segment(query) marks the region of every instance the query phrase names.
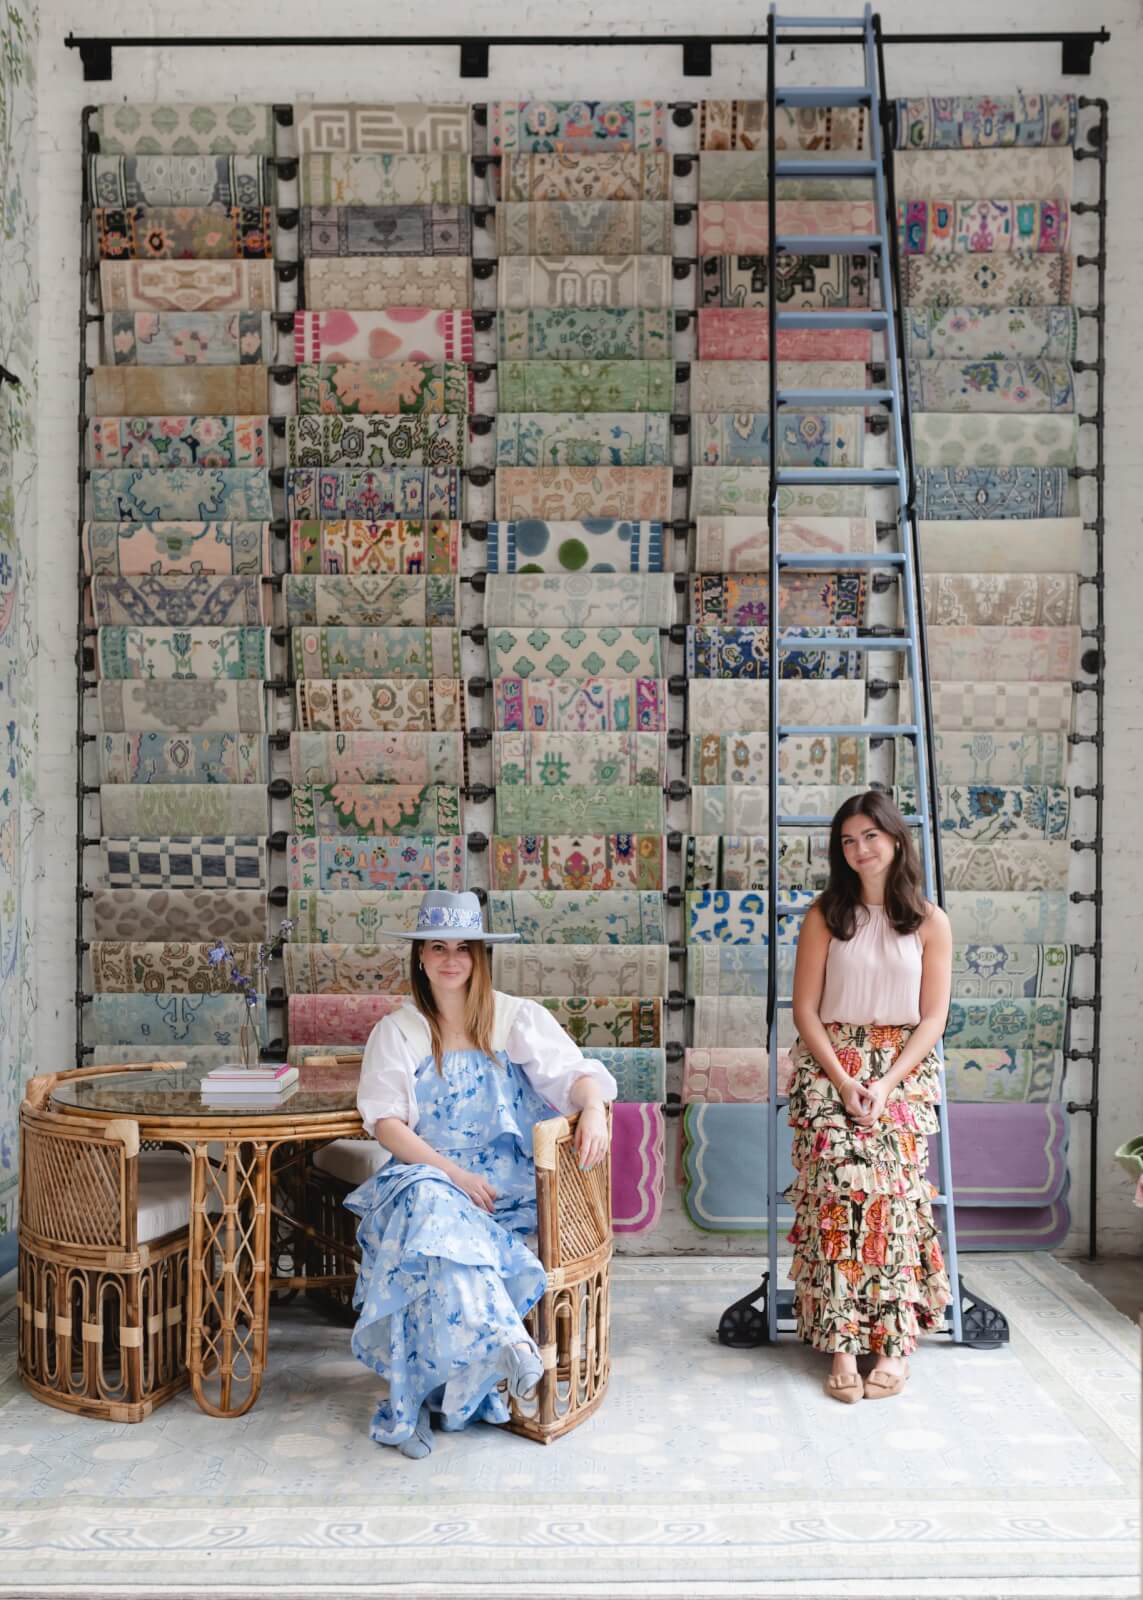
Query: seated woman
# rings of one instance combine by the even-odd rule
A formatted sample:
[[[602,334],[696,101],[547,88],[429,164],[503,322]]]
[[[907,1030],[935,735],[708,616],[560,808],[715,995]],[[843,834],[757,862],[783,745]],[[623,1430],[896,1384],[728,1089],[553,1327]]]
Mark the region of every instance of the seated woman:
[[[844,802],[831,821],[828,886],[805,916],[798,942],[792,1009],[798,1033],[789,1101],[797,1179],[790,1192],[796,1211],[792,1274],[799,1337],[833,1358],[825,1393],[844,1404],[900,1394],[919,1332],[941,1329],[950,1292],[926,1174],[929,1135],[936,1133],[940,1066],[936,1052],[950,1005],[952,944],[946,912],[924,898],[920,863],[908,823],[892,799],[873,790]],[[864,1381],[856,1365],[863,1354],[876,1358]]]
[[[429,892],[422,899],[415,933],[392,935],[412,939],[410,1002],[374,1026],[365,1050],[358,1094],[360,1118],[388,1155],[382,1168],[345,1201],[361,1219],[357,1235],[362,1254],[354,1304],[360,1315],[351,1340],[355,1356],[389,1381],[389,1397],[379,1402],[371,1427],[372,1438],[417,1459],[431,1453],[430,1411],[438,1412],[445,1430],[458,1430],[473,1420],[504,1423],[510,1414],[498,1387],[506,1378],[512,1395],[527,1399],[543,1375],[540,1356],[521,1319],[546,1290],[545,1270],[525,1240],[537,1227],[532,1131],[536,1123],[554,1115],[581,1112],[574,1143],[581,1168],[595,1167],[608,1151],[605,1103],[616,1096],[616,1082],[600,1062],[585,1057],[548,1011],[533,1001],[493,991],[486,945],[517,936],[483,932],[480,902],[473,893]]]

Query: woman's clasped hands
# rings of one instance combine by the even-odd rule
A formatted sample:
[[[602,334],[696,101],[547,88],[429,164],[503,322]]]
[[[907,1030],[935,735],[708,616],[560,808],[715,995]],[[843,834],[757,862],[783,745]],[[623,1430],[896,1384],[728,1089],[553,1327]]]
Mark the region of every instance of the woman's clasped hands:
[[[870,1085],[859,1084],[856,1080],[849,1079],[839,1092],[846,1112],[857,1127],[865,1131],[872,1131],[884,1113],[888,1096],[884,1083],[876,1080]]]

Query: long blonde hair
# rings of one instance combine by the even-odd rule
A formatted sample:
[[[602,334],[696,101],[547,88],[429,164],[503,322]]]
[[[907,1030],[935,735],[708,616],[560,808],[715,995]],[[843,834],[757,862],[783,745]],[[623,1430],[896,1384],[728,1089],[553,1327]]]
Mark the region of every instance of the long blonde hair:
[[[464,1015],[465,1032],[477,1050],[491,1057],[491,1041],[494,1021],[495,999],[487,948],[483,941],[473,940],[468,945],[473,964],[466,992]],[[428,1024],[437,1073],[443,1075],[443,1046],[440,1019],[430,981],[420,960],[420,941],[415,941],[411,955],[410,976],[413,1002]]]

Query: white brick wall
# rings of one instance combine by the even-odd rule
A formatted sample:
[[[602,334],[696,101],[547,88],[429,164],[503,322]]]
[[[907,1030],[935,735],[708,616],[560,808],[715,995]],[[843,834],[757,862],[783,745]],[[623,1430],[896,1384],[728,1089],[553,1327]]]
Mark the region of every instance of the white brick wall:
[[[38,1070],[71,1063],[74,1032],[74,679],[76,544],[76,333],[80,111],[100,98],[293,100],[301,93],[334,98],[486,99],[502,95],[761,95],[765,89],[762,51],[716,48],[711,80],[685,80],[678,49],[496,49],[487,81],[461,81],[454,47],[412,52],[349,49],[121,51],[111,84],[84,84],[78,54],[62,46],[67,32],[141,34],[315,32],[324,20],[309,0],[252,1],[239,13],[227,0],[198,0],[196,5],[109,0],[99,5],[41,0],[40,127],[42,476],[39,562],[41,797],[46,816],[39,924]],[[1061,79],[1058,48],[1032,45],[889,48],[890,92],[937,93],[1064,87],[1111,101],[1107,540],[1108,662],[1104,1055],[1099,1173],[1101,1247],[1109,1253],[1135,1253],[1143,1240],[1143,1219],[1110,1155],[1122,1138],[1143,1131],[1143,1074],[1140,1070],[1139,940],[1143,939],[1143,854],[1138,797],[1143,719],[1143,583],[1139,558],[1143,477],[1134,430],[1143,426],[1136,371],[1143,370],[1143,229],[1134,146],[1143,100],[1139,5],[1117,0],[1093,8],[1062,0],[890,0],[880,6],[886,31],[973,30],[1109,27],[1115,39],[1097,50],[1091,79]],[[383,13],[394,29],[480,32],[686,32],[707,25],[723,33],[762,27],[766,9],[755,0],[724,0],[715,8],[662,0],[654,8],[576,0],[498,5],[489,0],[440,0],[430,19],[416,9],[379,8],[369,0],[344,0],[328,24],[340,33],[377,31]],[[790,82],[858,82],[861,66],[855,51],[798,49],[784,52],[783,75]],[[745,1241],[698,1235],[678,1212],[673,1146],[668,1172],[669,1224],[653,1238],[652,1248],[741,1250]],[[1086,1249],[1086,1120],[1073,1124],[1073,1248]],[[857,4],[815,2],[806,12],[853,15]],[[1079,169],[1077,195],[1093,194],[1095,163]],[[1087,1098],[1083,1064],[1068,1087],[1076,1100]]]

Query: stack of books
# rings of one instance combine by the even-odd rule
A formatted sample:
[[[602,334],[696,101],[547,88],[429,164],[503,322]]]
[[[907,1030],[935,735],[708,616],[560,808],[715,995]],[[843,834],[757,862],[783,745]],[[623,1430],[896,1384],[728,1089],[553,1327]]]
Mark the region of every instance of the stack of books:
[[[219,1067],[206,1074],[201,1081],[202,1103],[232,1106],[236,1109],[271,1106],[281,1103],[295,1091],[299,1077],[298,1068],[286,1065],[265,1065],[245,1069],[238,1066]]]

